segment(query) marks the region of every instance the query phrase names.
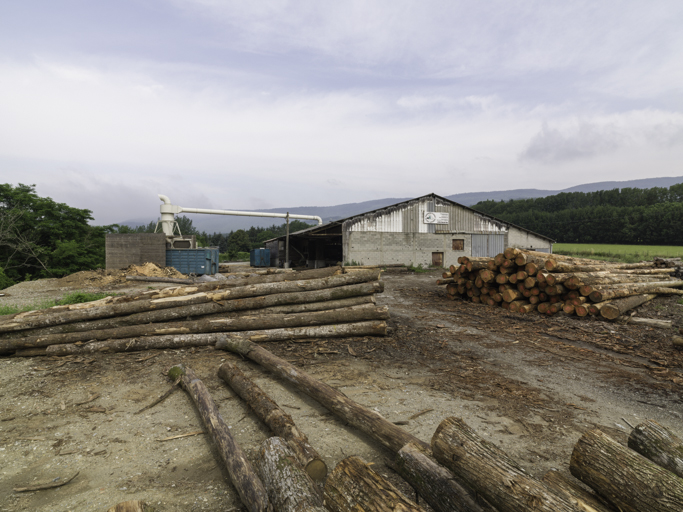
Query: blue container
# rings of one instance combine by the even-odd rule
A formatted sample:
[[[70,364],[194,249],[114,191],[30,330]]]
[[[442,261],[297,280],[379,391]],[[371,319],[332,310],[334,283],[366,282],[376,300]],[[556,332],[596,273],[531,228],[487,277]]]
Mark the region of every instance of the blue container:
[[[166,252],[166,266],[174,267],[175,269],[184,274],[206,275],[213,275],[217,273],[219,262],[219,248],[201,248],[199,249],[168,249]]]
[[[262,249],[252,249],[250,252],[250,266],[255,267],[270,267],[270,250],[261,248]]]

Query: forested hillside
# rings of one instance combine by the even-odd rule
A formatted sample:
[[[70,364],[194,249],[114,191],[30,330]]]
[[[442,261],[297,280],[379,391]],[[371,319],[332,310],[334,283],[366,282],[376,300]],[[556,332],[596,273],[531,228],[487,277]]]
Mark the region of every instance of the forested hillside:
[[[585,193],[581,192],[563,193],[543,198],[505,201],[483,201],[471,206],[476,210],[547,236],[561,243],[590,243],[658,245],[683,245],[683,183],[666,188],[653,188],[647,189],[627,188]]]

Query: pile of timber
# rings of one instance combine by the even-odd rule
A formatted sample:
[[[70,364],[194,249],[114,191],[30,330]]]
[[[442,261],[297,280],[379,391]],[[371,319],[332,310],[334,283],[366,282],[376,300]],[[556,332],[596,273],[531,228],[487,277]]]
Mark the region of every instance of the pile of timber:
[[[411,500],[361,459],[352,455],[340,461],[330,472],[316,450],[287,414],[230,361],[221,365],[217,373],[253,410],[274,435],[262,443],[256,461],[252,464],[234,439],[214,403],[207,388],[191,369],[179,365],[172,367],[167,376],[181,385],[191,397],[246,509],[252,511],[310,511],[317,512],[399,511],[420,512],[426,510],[416,502],[422,499],[438,512],[680,512],[683,508],[683,442],[672,432],[650,419],[634,428],[625,447],[596,429],[585,433],[576,444],[570,460],[570,476],[551,469],[542,479],[531,476],[512,458],[496,445],[482,438],[460,418],[451,417],[443,420],[428,444],[328,385],[250,341],[232,339],[222,344],[221,348],[251,360],[300,391],[317,401],[346,424],[365,433],[395,455],[389,466],[414,489],[418,498]]]
[[[323,337],[386,336],[388,308],[375,306],[374,294],[384,291],[379,270],[364,270],[343,275],[339,266],[315,270],[280,273],[147,291],[141,294],[107,298],[83,304],[61,306],[2,317],[0,321],[0,354],[13,354],[19,356],[79,354],[101,352],[115,352],[214,345],[227,337],[261,341],[304,339]]]
[[[635,323],[640,320],[626,318],[623,314],[662,294],[683,294],[683,290],[676,289],[683,286],[683,281],[673,275],[675,270],[669,267],[662,268],[653,262],[646,262],[631,264],[619,264],[509,248],[494,258],[458,258],[459,266],[452,266],[436,284],[445,285],[447,296],[452,299],[459,298],[524,313],[535,311],[548,315],[562,314],[582,317],[599,315],[610,320],[624,319]]]

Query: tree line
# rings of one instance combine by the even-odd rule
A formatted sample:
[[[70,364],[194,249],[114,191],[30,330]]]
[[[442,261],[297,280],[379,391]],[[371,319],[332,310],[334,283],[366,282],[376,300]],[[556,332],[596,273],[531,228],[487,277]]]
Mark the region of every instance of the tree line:
[[[50,277],[60,277],[80,271],[105,267],[105,235],[112,233],[132,233],[155,232],[157,221],[133,228],[123,225],[92,226],[88,223],[94,220],[91,210],[75,208],[38,195],[35,190],[35,185],[24,185],[0,184],[0,290],[20,281]],[[232,231],[228,234],[199,232],[192,224],[192,220],[183,215],[176,217],[182,234],[195,235],[202,246],[217,246],[221,252],[233,257],[238,253],[263,246],[263,241],[286,234],[286,225]],[[307,223],[295,220],[290,222],[290,232],[311,227]]]
[[[563,193],[542,198],[501,201],[483,201],[473,205],[473,209],[549,237],[561,243],[588,243],[646,245],[683,245],[683,233],[680,228],[683,224],[683,183],[668,188],[658,187],[647,189],[627,188],[585,193],[581,192]]]

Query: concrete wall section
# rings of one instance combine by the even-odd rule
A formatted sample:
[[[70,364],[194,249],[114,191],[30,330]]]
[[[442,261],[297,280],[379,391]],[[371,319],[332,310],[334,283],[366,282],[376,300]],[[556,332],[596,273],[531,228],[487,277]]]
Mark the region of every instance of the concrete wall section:
[[[457,257],[471,254],[471,235],[462,233],[435,234],[427,233],[393,233],[371,232],[351,232],[346,235],[344,242],[344,262],[354,261],[359,264],[370,265],[379,265],[396,263],[429,266],[432,262],[433,253],[443,253],[443,266],[457,265]],[[463,250],[453,250],[453,243],[455,239],[463,241]]]
[[[546,252],[552,252],[552,243],[550,240],[541,237],[529,232],[513,227],[511,227],[508,234],[508,241],[507,239],[508,246],[523,249],[531,249]]]
[[[131,265],[140,265],[150,261],[161,267],[166,267],[166,236],[162,233],[140,233],[136,234],[106,234],[106,269],[118,269],[125,268]]]

